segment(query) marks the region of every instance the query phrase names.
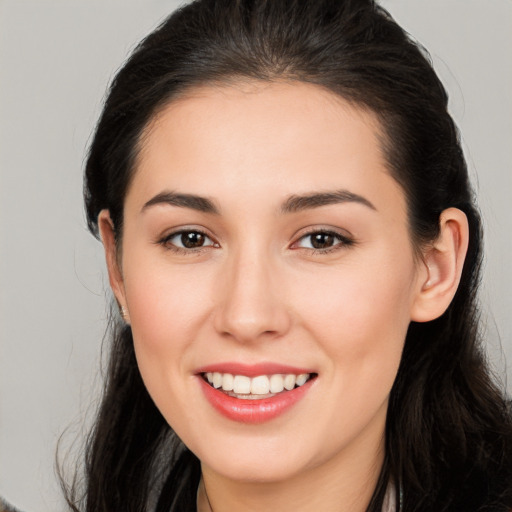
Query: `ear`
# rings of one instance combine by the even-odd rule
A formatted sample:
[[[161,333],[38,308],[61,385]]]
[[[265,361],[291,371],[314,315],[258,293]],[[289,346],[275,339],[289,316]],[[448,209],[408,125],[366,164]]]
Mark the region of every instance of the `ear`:
[[[418,289],[411,311],[411,320],[418,322],[425,322],[436,319],[445,312],[452,300],[457,290],[460,280],[469,240],[469,229],[466,215],[460,210],[456,208],[450,208],[443,211],[440,217],[440,233],[436,240],[424,250],[419,276]]]
[[[121,314],[125,321],[129,324],[129,318],[126,303],[125,292],[121,266],[120,265],[115,237],[114,226],[108,210],[103,209],[98,216],[98,225],[99,231],[104,248],[106,262],[109,278],[110,285],[120,309]]]

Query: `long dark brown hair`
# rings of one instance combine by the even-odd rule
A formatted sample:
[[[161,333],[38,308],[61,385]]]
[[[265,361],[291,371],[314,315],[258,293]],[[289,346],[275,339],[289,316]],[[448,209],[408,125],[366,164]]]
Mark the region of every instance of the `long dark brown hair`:
[[[391,394],[387,418],[385,461],[368,512],[380,512],[386,487],[391,480],[401,494],[403,511],[509,511],[512,507],[512,417],[503,392],[493,383],[480,341],[476,295],[481,261],[481,228],[456,127],[447,110],[447,95],[432,67],[427,53],[400,28],[386,11],[371,0],[196,0],[173,13],[158,29],[142,41],[113,81],[90,148],[85,171],[85,201],[89,229],[98,236],[97,218],[101,209],[109,209],[118,242],[122,236],[124,199],[132,177],[143,131],[156,112],[183,92],[195,86],[242,80],[307,82],[326,89],[378,115],[384,134],[382,143],[390,174],[401,184],[407,198],[411,237],[418,246],[437,237],[440,213],[448,207],[460,208],[468,217],[470,232],[469,248],[458,292],[445,314],[430,323],[411,323],[407,334],[402,360]],[[200,474],[199,461],[179,440],[150,399],[137,368],[130,329],[114,313],[110,329],[110,357],[101,406],[86,445],[82,488],[76,484],[66,492],[72,509],[93,512],[196,510],[195,497]]]

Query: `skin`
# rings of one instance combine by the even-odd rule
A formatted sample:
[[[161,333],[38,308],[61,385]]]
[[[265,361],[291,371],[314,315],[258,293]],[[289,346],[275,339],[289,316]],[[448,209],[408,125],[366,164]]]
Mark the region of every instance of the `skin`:
[[[411,243],[404,192],[390,174],[379,144],[380,126],[375,116],[316,86],[302,83],[251,83],[199,88],[166,106],[149,124],[125,202],[122,247],[115,246],[108,210],[98,217],[113,290],[132,328],[138,364],[148,390],[158,408],[183,441],[202,461],[203,480],[198,497],[198,510],[208,510],[203,483],[214,511],[289,510],[364,511],[371,497],[384,459],[383,445],[388,398],[399,364],[409,321],[428,321],[443,313],[456,290],[467,245],[467,223],[462,212],[450,208],[441,216],[439,239],[419,252]],[[303,399],[279,417],[259,425],[244,425],[226,418],[213,409],[200,390],[196,368],[226,361],[247,363],[274,362],[312,369],[319,375]],[[283,207],[291,196],[344,190],[363,198],[284,212]],[[193,208],[160,203],[144,207],[155,196],[169,191],[209,198],[219,213],[202,212]],[[204,247],[176,250],[182,238],[169,236],[181,229],[204,232]],[[333,232],[331,247],[312,249],[311,231]]]

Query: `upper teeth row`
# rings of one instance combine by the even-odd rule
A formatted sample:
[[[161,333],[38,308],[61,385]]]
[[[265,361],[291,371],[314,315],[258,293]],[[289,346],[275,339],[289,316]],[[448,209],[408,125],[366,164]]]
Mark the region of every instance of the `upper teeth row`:
[[[242,375],[234,375],[227,373],[209,372],[205,374],[208,382],[216,388],[221,388],[226,391],[232,391],[237,394],[253,394],[262,395],[270,393],[278,393],[284,390],[292,390],[296,386],[302,386],[309,378],[311,374],[286,374],[263,375],[252,378]]]

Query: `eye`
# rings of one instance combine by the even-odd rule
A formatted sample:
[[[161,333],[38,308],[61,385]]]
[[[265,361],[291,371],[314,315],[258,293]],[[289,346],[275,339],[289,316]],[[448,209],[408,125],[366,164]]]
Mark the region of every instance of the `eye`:
[[[212,247],[219,246],[211,238],[201,231],[195,230],[180,230],[180,231],[172,233],[161,240],[161,244],[171,249],[184,251],[189,250],[199,249],[212,246]]]
[[[343,246],[348,246],[354,243],[350,238],[335,232],[320,230],[318,231],[311,232],[303,236],[295,243],[293,248],[303,248],[318,251],[328,252],[330,250],[334,250]]]

